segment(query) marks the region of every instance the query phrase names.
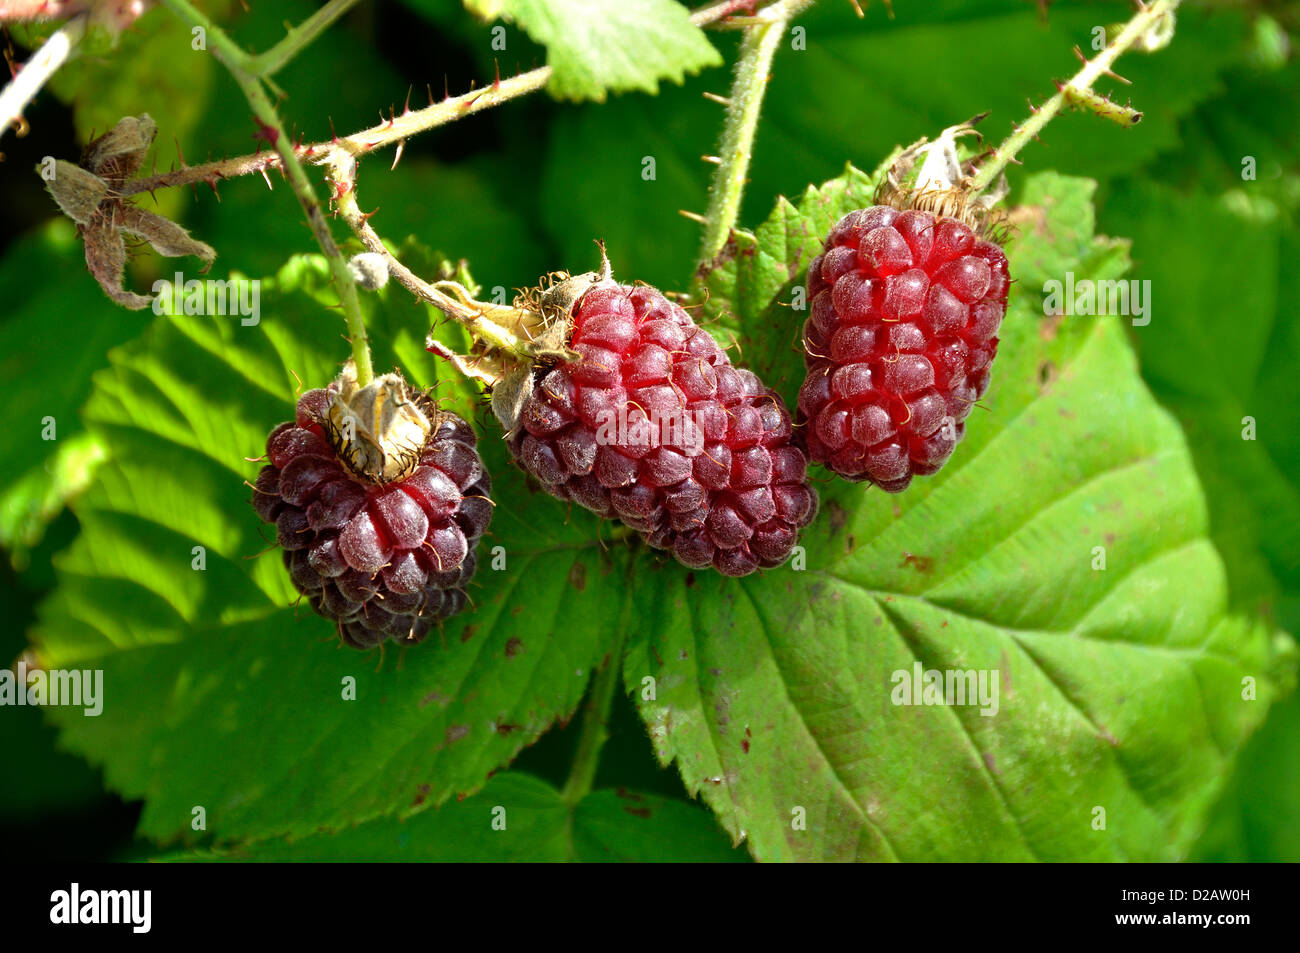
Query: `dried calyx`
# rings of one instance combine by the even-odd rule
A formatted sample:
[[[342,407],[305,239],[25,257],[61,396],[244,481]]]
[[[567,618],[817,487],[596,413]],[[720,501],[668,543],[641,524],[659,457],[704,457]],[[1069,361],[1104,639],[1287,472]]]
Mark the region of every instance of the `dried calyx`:
[[[978,145],[983,141],[974,127],[989,114],[985,113],[943,130],[935,140],[923,138],[902,150],[891,162],[875,193],[874,200],[877,205],[888,205],[900,211],[915,209],[933,214],[936,218],[949,217],[960,221],[982,236],[986,236],[997,227],[997,217],[993,207],[1007,194],[1008,186],[1003,175],[987,190],[977,195],[970,186],[979,162],[988,151],[975,152],[962,148],[961,139],[973,138]]]
[[[144,238],[158,254],[170,257],[195,256],[203,260],[205,272],[217,254],[212,247],[191,237],[186,229],[168,219],[135,206],[120,195],[124,184],[137,175],[157,134],[157,126],[147,114],[121,119],[110,131],[88,144],[78,165],[60,159],[53,164],[52,177],[47,169],[38,166],[38,172],[47,180],[45,185],[63,212],[76,223],[84,244],[87,267],[113,301],[132,309],[143,309],[154,299],[134,293],[123,286],[123,273],[127,256],[124,235]]]
[[[410,386],[398,371],[381,375],[363,387],[358,386],[355,364],[349,359],[339,376],[327,389],[330,399],[327,411],[317,420],[336,455],[355,476],[370,483],[381,484],[402,480],[419,466],[420,456],[431,434],[437,431],[442,416],[425,393]]]
[[[491,396],[491,407],[509,439],[518,431],[520,414],[533,393],[536,381],[556,363],[578,360],[580,356],[569,348],[573,326],[572,311],[588,290],[598,283],[612,280],[612,268],[600,242],[601,269],[575,275],[557,271],[544,276],[535,287],[520,291],[510,307],[476,302],[466,294],[458,295],[468,315],[451,315],[471,329],[475,341],[468,355],[454,353],[430,334],[426,348],[451,363],[464,374],[488,386]]]

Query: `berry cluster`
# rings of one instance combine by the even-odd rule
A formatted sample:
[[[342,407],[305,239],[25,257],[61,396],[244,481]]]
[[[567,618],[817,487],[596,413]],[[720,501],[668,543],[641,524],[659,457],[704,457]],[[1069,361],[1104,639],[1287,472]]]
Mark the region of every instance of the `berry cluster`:
[[[571,307],[571,333],[566,345],[577,358],[535,370],[536,383],[523,407],[510,444],[518,464],[557,498],[571,500],[600,515],[615,517],[641,534],[651,546],[671,551],[682,564],[739,576],[780,564],[790,555],[800,528],[812,520],[818,500],[806,481],[806,455],[792,442],[792,421],[781,399],[751,372],[735,368],[708,332],[698,328],[684,309],[651,287],[622,285],[607,279],[594,282]]]
[[[402,478],[383,483],[362,479],[345,464],[327,438],[329,418],[340,388],[337,382],[326,389],[309,390],[298,400],[296,421],[281,424],[270,433],[266,448],[270,462],[258,475],[252,502],[262,520],[273,524],[293,584],[318,614],[337,622],[343,642],[360,649],[376,646],[386,638],[405,644],[421,642],[435,622],[460,611],[466,604],[465,586],[475,571],[475,546],[487,528],[491,514],[489,476],[480,459],[473,430],[458,416],[434,410],[421,395],[411,395],[431,425],[416,462]]]
[[[833,229],[807,274],[811,312],[804,329],[807,375],[798,399],[798,415],[811,459],[850,480],[868,480],[889,492],[905,490],[914,475],[932,474],[942,467],[964,435],[966,416],[986,390],[1009,287],[1007,259],[998,244],[978,238],[971,228],[954,218],[880,205],[847,214]]]

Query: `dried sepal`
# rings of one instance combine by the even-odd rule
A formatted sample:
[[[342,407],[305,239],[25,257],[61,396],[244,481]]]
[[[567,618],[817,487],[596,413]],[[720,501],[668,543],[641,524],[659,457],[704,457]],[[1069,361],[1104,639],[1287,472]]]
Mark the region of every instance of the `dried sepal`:
[[[124,233],[144,238],[157,253],[169,257],[196,256],[205,263],[200,272],[206,272],[217,255],[212,247],[191,237],[186,229],[168,219],[135,206],[120,195],[123,185],[139,171],[158,131],[156,123],[146,114],[136,117],[124,117],[109,132],[92,141],[84,150],[81,165],[56,160],[53,178],[46,185],[62,212],[77,223],[84,243],[88,269],[113,301],[136,310],[147,307],[154,299],[125,290],[122,284],[126,253]]]
[[[170,220],[132,205],[124,205],[118,209],[117,225],[122,231],[144,238],[156,252],[167,257],[180,257],[192,255],[206,262],[200,273],[206,272],[217,255],[214,249],[205,243],[193,239],[187,230]]]
[[[56,160],[53,177],[46,182],[46,187],[64,214],[81,226],[89,224],[96,211],[108,194],[109,184],[99,176],[65,160]]]
[[[150,305],[152,298],[136,294],[123,288],[123,274],[126,258],[125,244],[121,231],[110,224],[99,212],[95,220],[81,229],[85,250],[85,256],[88,269],[108,296],[116,303],[132,310],[140,310]]]
[[[431,433],[436,430],[437,414],[425,395],[410,387],[399,372],[381,375],[362,388],[358,384],[355,363],[349,359],[332,387],[331,403],[325,416],[318,421],[340,460],[358,477],[372,483],[386,483],[404,479],[418,467],[421,453]]]
[[[147,113],[137,117],[124,117],[107,133],[91,142],[83,152],[82,165],[118,188],[139,171],[149,148],[156,137],[157,125]]]
[[[969,137],[981,140],[974,126],[986,117],[985,113],[945,129],[933,140],[923,138],[899,152],[890,164],[875,193],[874,202],[900,209],[918,209],[940,217],[950,217],[961,221],[985,236],[998,228],[994,207],[1008,192],[1005,175],[982,193],[973,196],[970,185],[980,155],[963,155],[959,141]]]

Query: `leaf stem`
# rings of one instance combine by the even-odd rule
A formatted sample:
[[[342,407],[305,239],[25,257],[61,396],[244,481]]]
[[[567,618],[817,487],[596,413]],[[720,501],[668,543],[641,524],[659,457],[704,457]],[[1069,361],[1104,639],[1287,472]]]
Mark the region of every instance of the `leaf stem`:
[[[780,0],[747,18],[730,95],[727,101],[727,114],[717,155],[699,257],[702,265],[714,258],[724,247],[737,220],[750,164],[758,121],[775,53],[791,20],[809,6],[814,0]]]
[[[616,689],[622,675],[622,657],[626,625],[625,621],[620,627],[614,645],[606,659],[604,666],[595,676],[584,708],[582,726],[574,761],[561,796],[572,810],[592,790],[602,748],[609,737],[608,724]]]
[[[326,4],[297,26],[290,28],[287,35],[270,49],[260,54],[244,54],[243,69],[248,73],[265,78],[270,77],[281,69],[343,14],[356,4],[359,0],[330,0]]]
[[[356,367],[358,384],[362,387],[373,378],[373,369],[368,341],[355,284],[342,254],[326,222],[313,186],[282,129],[274,106],[258,78],[239,64],[247,61],[247,55],[218,27],[186,0],[160,0],[176,15],[190,24],[204,28],[213,53],[227,68],[242,90],[259,124],[261,136],[268,141],[279,157],[280,165],[305,213],[310,227],[328,263],[339,294]]]
[[[971,184],[971,196],[977,194],[990,186],[1029,141],[1034,138],[1061,110],[1069,101],[1089,91],[1101,75],[1109,73],[1114,62],[1179,6],[1180,0],[1157,0],[1138,11],[1128,22],[1118,36],[1092,59],[1085,62],[1083,68],[1053,96],[1045,102],[999,146],[992,156],[982,164]]]

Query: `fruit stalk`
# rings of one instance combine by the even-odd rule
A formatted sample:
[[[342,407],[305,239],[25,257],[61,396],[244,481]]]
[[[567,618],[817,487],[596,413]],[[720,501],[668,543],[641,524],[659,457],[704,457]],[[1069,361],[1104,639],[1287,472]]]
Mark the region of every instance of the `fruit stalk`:
[[[1028,142],[1036,136],[1075,96],[1088,92],[1101,75],[1110,73],[1113,63],[1144,36],[1155,29],[1166,16],[1172,16],[1181,0],[1157,0],[1139,10],[1128,22],[1116,38],[1091,60],[1086,61],[1082,69],[1054,95],[1045,102],[1001,144],[990,158],[985,161],[972,181],[971,194],[975,195],[989,187]]]
[[[791,20],[812,4],[813,0],[782,0],[760,10],[754,17],[747,18],[730,97],[706,214],[699,262],[704,263],[715,257],[725,245],[738,217],[752,153],[756,130],[774,55]]]
[[[373,370],[368,341],[354,280],[326,222],[312,184],[281,127],[277,113],[259,78],[245,69],[248,55],[218,27],[186,0],[161,0],[180,19],[205,30],[215,56],[225,65],[243,92],[258,122],[261,134],[280,157],[281,166],[307,217],[309,225],[330,267],[345,317],[359,386],[363,387],[373,379]]]

